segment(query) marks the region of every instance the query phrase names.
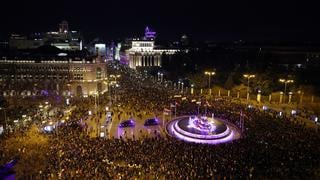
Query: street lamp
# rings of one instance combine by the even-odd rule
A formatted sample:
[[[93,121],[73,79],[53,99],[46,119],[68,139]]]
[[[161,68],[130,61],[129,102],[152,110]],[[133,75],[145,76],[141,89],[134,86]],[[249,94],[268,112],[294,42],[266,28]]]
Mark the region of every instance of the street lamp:
[[[211,76],[214,76],[215,74],[215,72],[213,71],[205,71],[205,73],[203,74],[208,75],[209,84],[208,82],[209,89],[209,93],[211,96],[211,85],[210,87],[211,83]]]
[[[287,84],[292,83],[295,81],[291,79],[279,79],[280,84],[281,83],[284,83],[284,103],[285,101],[286,92]]]
[[[182,84],[181,92],[183,95],[184,87],[184,83],[182,81],[181,86]]]
[[[194,91],[194,84],[191,84],[191,95],[193,95]]]
[[[161,77],[161,81],[159,82],[163,82],[163,75],[165,74],[161,73],[160,72]]]
[[[249,93],[250,85],[250,78],[255,78],[255,75],[253,74],[244,74],[243,77],[246,78],[247,78],[247,104],[248,104],[250,97]]]
[[[163,82],[163,76],[164,74],[160,72],[157,73],[158,77],[157,75],[157,81]]]

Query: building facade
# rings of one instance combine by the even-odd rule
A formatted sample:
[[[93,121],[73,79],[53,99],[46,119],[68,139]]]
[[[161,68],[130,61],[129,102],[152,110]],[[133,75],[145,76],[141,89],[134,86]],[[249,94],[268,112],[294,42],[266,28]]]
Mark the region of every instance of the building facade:
[[[5,96],[20,96],[43,95],[45,96],[51,94],[55,95],[74,96],[86,96],[107,91],[107,71],[105,62],[99,57],[82,58],[78,57],[56,57],[37,59],[39,58],[27,58],[17,57],[13,58],[3,57],[0,60],[0,91]]]
[[[142,67],[144,68],[161,67],[162,61],[162,54],[171,55],[177,52],[177,50],[175,49],[163,49],[155,47],[156,32],[151,30],[148,26],[145,29],[144,37],[140,39],[138,38],[134,38],[130,40],[129,40],[128,44],[129,48],[126,51],[126,56],[128,60],[129,67],[135,69]]]
[[[131,43],[131,48],[126,51],[129,63],[129,67],[135,69],[139,67],[161,67],[162,62],[161,58],[163,54],[171,55],[177,52],[177,50],[173,49],[159,49],[155,48],[154,41],[155,40],[145,40],[133,39]]]
[[[69,30],[69,26],[67,21],[62,21],[59,25],[59,31],[52,31],[44,33],[33,33],[27,36],[25,35],[15,34],[11,34],[9,41],[9,47],[13,49],[34,49],[44,45],[47,45],[54,46],[60,49],[67,50],[82,50],[83,44],[81,34],[77,31],[71,31]]]

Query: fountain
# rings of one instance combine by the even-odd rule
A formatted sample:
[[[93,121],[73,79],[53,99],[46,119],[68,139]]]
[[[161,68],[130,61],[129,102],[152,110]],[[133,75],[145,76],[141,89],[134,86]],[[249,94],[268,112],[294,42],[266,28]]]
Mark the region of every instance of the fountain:
[[[166,127],[167,133],[172,136],[185,141],[198,143],[215,144],[223,143],[228,142],[240,138],[241,134],[237,127],[233,124],[227,121],[222,119],[204,116],[197,116],[194,115],[190,116],[184,116],[178,117],[169,122]]]

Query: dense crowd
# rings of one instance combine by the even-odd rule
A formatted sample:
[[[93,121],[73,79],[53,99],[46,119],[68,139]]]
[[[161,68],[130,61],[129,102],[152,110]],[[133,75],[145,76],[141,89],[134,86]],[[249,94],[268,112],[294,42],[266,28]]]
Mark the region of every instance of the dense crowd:
[[[220,101],[212,103],[207,112],[214,113],[219,117],[226,118],[237,123],[240,115],[234,112],[242,109],[246,115],[246,122],[244,135],[242,139],[227,144],[209,145],[187,143],[168,137],[145,138],[141,140],[125,139],[111,139],[89,138],[80,129],[76,130],[69,127],[61,130],[61,134],[51,139],[51,146],[47,154],[49,165],[42,173],[44,177],[54,179],[60,176],[64,179],[76,178],[95,179],[112,178],[110,179],[146,178],[186,179],[186,177],[200,179],[205,179],[213,177],[241,178],[287,178],[302,179],[306,177],[314,178],[319,176],[316,172],[319,166],[318,154],[320,137],[317,131],[305,128],[303,124],[286,117],[279,117],[275,114],[265,113],[255,109],[248,110],[245,106]],[[187,103],[180,106],[180,113],[189,112],[188,108],[192,109],[193,104]]]
[[[107,139],[89,137],[83,127],[78,125],[79,119],[86,117],[89,105],[95,102],[91,99],[74,102],[76,107],[70,117],[69,123],[59,128],[59,134],[52,134],[49,139],[49,146],[45,153],[46,161],[45,167],[40,172],[21,175],[20,178],[71,179],[173,179],[207,179],[211,178],[256,179],[264,178],[297,179],[315,179],[320,177],[320,160],[319,156],[320,148],[320,137],[318,129],[307,128],[302,120],[289,116],[279,116],[278,112],[272,111],[264,111],[254,108],[249,108],[245,105],[225,100],[207,100],[203,97],[190,97],[183,101],[170,98],[175,91],[164,88],[161,84],[121,66],[116,72],[121,73],[120,86],[116,103],[121,104],[121,108],[115,106],[113,110],[139,117],[141,113],[154,112],[162,112],[163,108],[169,108],[170,103],[177,103],[177,115],[198,114],[198,107],[200,115],[206,113],[230,121],[239,126],[239,119],[244,118],[244,128],[240,139],[226,144],[212,145],[189,143],[183,142],[169,136],[164,137],[159,135],[145,138],[128,139],[124,138],[117,139],[113,138]],[[190,99],[196,99],[202,101],[201,107]]]

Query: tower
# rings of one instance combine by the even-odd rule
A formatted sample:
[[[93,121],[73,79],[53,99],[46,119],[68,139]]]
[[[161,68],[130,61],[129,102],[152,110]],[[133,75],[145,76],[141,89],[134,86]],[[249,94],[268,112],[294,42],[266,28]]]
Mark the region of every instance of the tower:
[[[149,29],[148,25],[145,29],[145,34],[144,39],[147,40],[154,40],[156,37],[156,32],[153,31]]]
[[[62,21],[59,25],[59,32],[62,33],[67,33],[69,31],[68,22],[64,20],[65,21]]]

